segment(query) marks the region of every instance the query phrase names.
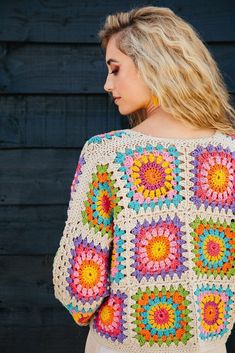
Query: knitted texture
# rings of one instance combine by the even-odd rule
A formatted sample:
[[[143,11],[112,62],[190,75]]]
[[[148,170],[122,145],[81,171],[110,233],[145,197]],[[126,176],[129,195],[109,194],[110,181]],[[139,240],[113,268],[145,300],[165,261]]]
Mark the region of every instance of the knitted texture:
[[[197,353],[226,342],[235,322],[235,138],[217,131],[210,137],[184,139],[160,138],[151,136],[129,129],[124,129],[93,136],[83,145],[71,187],[71,193],[64,230],[53,264],[53,280],[55,296],[68,310],[79,327],[89,325],[92,335],[102,345],[121,352],[150,353]]]

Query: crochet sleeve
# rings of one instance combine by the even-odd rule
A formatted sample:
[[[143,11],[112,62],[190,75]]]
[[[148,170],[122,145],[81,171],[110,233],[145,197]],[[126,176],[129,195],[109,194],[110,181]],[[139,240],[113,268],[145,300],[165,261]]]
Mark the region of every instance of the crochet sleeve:
[[[95,163],[95,159],[97,154],[94,146],[88,144],[89,139],[83,147],[78,161],[77,166],[71,186],[70,200],[67,211],[67,218],[59,246],[53,261],[53,277],[54,295],[68,310],[77,324],[80,326],[87,326],[92,316],[100,306],[105,298],[110,294],[110,268],[111,258],[110,253],[111,243],[113,239],[113,220],[112,193],[114,189],[112,181],[108,172],[108,165],[101,162],[99,157],[99,163]]]

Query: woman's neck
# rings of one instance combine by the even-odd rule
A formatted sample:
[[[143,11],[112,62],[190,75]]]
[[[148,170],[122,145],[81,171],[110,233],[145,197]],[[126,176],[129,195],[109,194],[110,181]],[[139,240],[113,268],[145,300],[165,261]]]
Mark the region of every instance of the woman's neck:
[[[157,107],[152,104],[146,108],[147,118],[137,126],[133,130],[160,137],[164,137],[175,138],[183,136],[187,138],[193,137],[197,137],[212,136],[214,133],[214,129],[210,128],[198,128],[188,124],[181,122],[177,120],[170,114],[165,111],[159,106]]]

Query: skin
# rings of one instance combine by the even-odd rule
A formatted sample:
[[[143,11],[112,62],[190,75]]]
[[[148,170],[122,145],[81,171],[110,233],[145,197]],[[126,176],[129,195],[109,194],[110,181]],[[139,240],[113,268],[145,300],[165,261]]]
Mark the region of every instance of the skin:
[[[178,137],[187,138],[212,136],[215,131],[209,128],[196,128],[190,125],[183,125],[182,122],[177,121],[173,116],[162,109],[161,106],[155,107],[151,102],[151,91],[142,79],[132,59],[120,51],[115,44],[115,34],[110,39],[107,46],[106,51],[106,64],[108,68],[108,74],[104,86],[104,90],[111,94],[114,97],[122,97],[115,102],[121,115],[128,115],[142,108],[145,108],[147,113],[147,118],[132,130],[138,131],[148,135],[161,137],[172,138]],[[107,63],[111,59],[118,61]]]

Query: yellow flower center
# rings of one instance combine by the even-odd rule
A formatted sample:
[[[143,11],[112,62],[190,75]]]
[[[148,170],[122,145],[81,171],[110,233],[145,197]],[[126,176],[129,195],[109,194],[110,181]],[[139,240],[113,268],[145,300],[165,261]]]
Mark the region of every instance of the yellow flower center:
[[[114,312],[112,307],[108,305],[104,305],[102,309],[101,308],[100,317],[101,321],[106,325],[108,325],[112,323],[114,315]]]
[[[219,164],[216,165],[211,167],[209,174],[208,181],[210,188],[218,192],[223,192],[226,190],[228,181],[229,173],[226,167],[222,165],[217,165]]]
[[[99,280],[100,274],[100,270],[98,264],[97,264],[93,261],[84,261],[82,265],[81,272],[81,280],[85,287],[87,287],[92,288]]]
[[[157,236],[150,240],[147,246],[147,250],[149,257],[155,261],[158,261],[165,260],[169,253],[170,245],[169,239],[165,236]]]

